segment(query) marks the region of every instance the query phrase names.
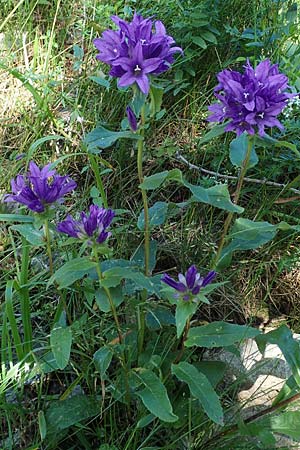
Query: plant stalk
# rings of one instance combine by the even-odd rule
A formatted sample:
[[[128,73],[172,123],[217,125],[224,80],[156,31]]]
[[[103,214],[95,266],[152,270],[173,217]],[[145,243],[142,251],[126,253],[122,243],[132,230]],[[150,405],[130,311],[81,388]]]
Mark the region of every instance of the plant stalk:
[[[123,340],[121,328],[119,322],[116,310],[109,288],[103,286],[103,288],[105,292],[109,302],[111,311],[112,314],[115,322],[119,340],[119,342],[121,345]],[[103,278],[103,277],[100,266],[100,263],[97,250],[97,245],[93,245],[93,252],[96,263],[96,268],[100,284]]]
[[[242,165],[238,180],[237,188],[234,194],[234,198],[233,203],[237,204],[239,200],[243,184],[244,179],[246,174],[249,162],[251,155],[252,148],[254,143],[252,137],[248,137],[248,143],[246,155]],[[215,257],[213,265],[213,268],[216,268],[220,258],[225,242],[230,225],[234,216],[234,212],[230,212],[227,217],[225,221],[223,230],[221,238],[219,244],[216,256]]]
[[[51,246],[51,239],[49,227],[49,223],[48,219],[45,219],[44,226],[45,235],[46,241],[47,252],[49,260],[49,269],[50,275],[53,275],[53,260]]]

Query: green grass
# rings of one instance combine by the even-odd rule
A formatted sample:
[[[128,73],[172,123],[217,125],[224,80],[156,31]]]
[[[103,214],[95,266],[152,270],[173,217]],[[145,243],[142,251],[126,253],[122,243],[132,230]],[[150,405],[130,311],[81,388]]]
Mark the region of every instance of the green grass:
[[[82,139],[98,123],[117,131],[124,116],[128,98],[113,85],[109,92],[89,79],[107,69],[96,60],[92,40],[110,25],[110,14],[123,14],[138,6],[144,14],[155,15],[167,24],[168,31],[176,37],[176,23],[189,24],[189,19],[184,18],[184,8],[192,8],[200,2],[172,0],[158,2],[142,1],[70,1],[8,0],[1,5],[0,38],[0,143],[0,195],[9,192],[10,179],[23,170],[27,158],[42,164],[61,158],[60,172],[67,172],[78,181],[79,190],[66,205],[69,213],[86,208],[91,200],[90,192],[95,182]],[[94,352],[105,342],[115,338],[110,317],[96,309],[78,281],[68,292],[66,301],[74,338],[71,362],[67,369],[36,377],[22,367],[16,376],[14,337],[7,330],[8,322],[3,321],[5,295],[1,299],[1,332],[8,337],[5,348],[7,360],[11,362],[12,368],[3,363],[0,390],[0,447],[7,449],[106,449],[100,444],[115,445],[120,450],[132,450],[158,446],[167,450],[231,448],[232,442],[206,445],[206,440],[216,430],[196,405],[174,399],[177,408],[184,410],[189,419],[170,429],[157,420],[143,428],[136,428],[136,421],[147,414],[145,410],[125,412],[111,392],[107,393],[102,406],[102,413],[83,422],[79,422],[42,443],[37,417],[45,411],[51,401],[67,398],[70,393],[82,390],[87,395],[97,394],[104,388],[95,372],[92,360]],[[236,175],[229,162],[228,147],[231,137],[222,137],[200,146],[197,141],[209,129],[206,122],[207,106],[212,100],[216,72],[225,67],[242,67],[245,55],[257,60],[266,56],[278,61],[291,74],[294,83],[299,82],[298,74],[288,56],[291,43],[299,45],[297,24],[288,21],[287,11],[293,2],[283,2],[230,0],[225,2],[213,1],[211,25],[219,31],[216,44],[209,44],[207,50],[188,44],[183,62],[179,59],[166,78],[167,93],[163,103],[166,113],[160,122],[152,123],[146,133],[147,147],[144,160],[144,175],[172,168],[181,168],[189,182],[207,187],[214,185],[214,180],[187,168],[175,158],[177,149],[193,164],[218,172]],[[262,310],[268,310],[269,318],[281,316],[299,332],[299,238],[296,233],[281,232],[272,243],[256,251],[235,253],[232,267],[219,276],[230,281],[213,294],[211,306],[205,307],[199,320],[226,320],[238,323],[258,320]],[[159,243],[156,273],[180,271],[194,263],[204,272],[209,269],[227,213],[209,206],[192,203],[155,231],[154,236]],[[114,255],[125,259],[134,254],[143,237],[136,227],[136,220],[143,206],[137,186],[135,147],[122,140],[115,147],[103,150],[101,168],[109,206],[127,211],[118,220],[119,230],[113,238]],[[49,336],[60,296],[59,290],[52,286],[44,291],[47,280],[47,259],[42,247],[36,247],[31,256],[31,279],[30,290],[34,353],[39,356],[49,351]],[[271,187],[245,183],[240,204],[245,207],[247,218],[275,223],[282,220],[299,226],[299,202],[276,203],[280,198],[294,195]],[[256,178],[265,178],[285,184],[298,177],[298,159],[281,149],[268,150],[260,149],[260,164],[250,172]],[[1,265],[0,288],[3,293],[7,282],[17,276],[15,261],[22,265],[20,236],[3,222],[0,226]],[[175,342],[167,333],[158,332],[155,338],[147,343],[147,357],[158,355],[167,358]],[[156,200],[182,202],[190,196],[185,188],[173,184],[148,196],[151,206]],[[299,143],[298,126],[291,120],[286,120],[286,140]],[[259,36],[259,45],[249,46],[250,41],[240,36],[246,28],[252,28]],[[125,324],[135,319],[135,303],[133,299],[130,311],[121,310],[121,319]],[[13,299],[18,330],[22,330],[19,307],[20,297],[16,294]],[[14,206],[0,203],[0,213],[14,212]],[[38,139],[53,135],[60,137],[39,143]],[[65,256],[72,255],[73,247],[64,247]],[[17,161],[15,156],[25,152],[26,158]],[[55,256],[60,249],[55,241],[53,251]],[[187,72],[191,62],[196,74]],[[236,185],[229,183],[229,189],[232,194]],[[202,1],[203,11],[207,11],[207,2]],[[125,383],[120,373],[117,383]],[[223,399],[225,403],[230,396],[225,393]],[[192,411],[197,420],[188,416]],[[245,448],[252,446],[245,440]]]

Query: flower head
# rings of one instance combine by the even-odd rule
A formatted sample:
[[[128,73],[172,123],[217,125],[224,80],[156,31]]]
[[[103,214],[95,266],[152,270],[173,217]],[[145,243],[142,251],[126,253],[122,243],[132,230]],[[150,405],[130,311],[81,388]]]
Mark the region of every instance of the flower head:
[[[11,180],[11,187],[13,193],[6,196],[5,201],[8,202],[14,201],[25,205],[34,212],[43,213],[49,205],[62,201],[64,195],[75,189],[77,185],[76,182],[67,176],[61,176],[57,174],[55,170],[51,169],[51,163],[40,169],[32,160],[29,164],[29,170],[27,174],[23,175],[18,174],[16,178]]]
[[[94,40],[94,44],[100,53],[96,57],[101,61],[109,64],[111,68],[110,75],[118,78],[118,86],[125,87],[134,84],[138,86],[142,93],[148,94],[150,86],[149,75],[157,75],[168,70],[174,59],[174,53],[183,51],[180,47],[172,46],[175,42],[173,38],[167,34],[164,26],[161,21],[154,22],[150,19],[146,19],[135,13],[132,21],[128,22],[116,16],[112,16],[112,20],[117,26],[118,30],[108,30],[104,31],[101,37]]]
[[[197,266],[193,265],[186,271],[185,275],[180,273],[178,276],[178,281],[176,281],[171,277],[167,274],[164,274],[161,279],[165,283],[180,293],[176,295],[186,301],[193,299],[193,297],[199,294],[200,289],[211,283],[216,276],[216,272],[210,271],[205,277],[201,277],[197,270]]]
[[[213,113],[209,116],[208,120],[212,122],[223,122],[224,120],[231,119],[224,131],[234,131],[239,135],[245,132],[252,135],[257,132],[262,137],[265,133],[265,127],[274,127],[283,128],[277,117],[285,107],[288,101],[294,95],[285,92],[288,87],[288,78],[279,72],[277,64],[271,65],[270,61],[267,59],[263,61],[254,69],[248,60],[246,64],[244,73],[240,73],[236,71],[231,71],[226,69],[220,72],[217,76],[219,83],[215,89],[215,95],[219,102],[209,106],[208,109]]]
[[[96,205],[91,205],[89,209],[89,215],[87,215],[82,211],[80,215],[80,220],[75,220],[69,215],[65,221],[60,222],[57,226],[57,231],[64,233],[72,237],[84,240],[88,240],[89,243],[97,243],[101,244],[112,234],[106,230],[110,225],[115,215],[114,211],[102,208]]]

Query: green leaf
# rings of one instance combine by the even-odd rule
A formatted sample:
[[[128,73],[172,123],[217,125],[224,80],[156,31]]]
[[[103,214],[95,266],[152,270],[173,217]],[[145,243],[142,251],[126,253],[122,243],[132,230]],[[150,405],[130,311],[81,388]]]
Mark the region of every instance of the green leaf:
[[[163,421],[168,422],[174,422],[178,420],[178,417],[173,413],[172,406],[169,399],[166,388],[159,378],[151,370],[145,369],[138,369],[134,372],[137,379],[138,377],[139,382],[143,384],[144,388],[136,392],[136,393],[141,399],[146,408],[154,415]]]
[[[132,139],[140,139],[140,136],[131,132],[127,131],[122,131],[116,132],[108,130],[101,126],[99,126],[86,135],[84,142],[87,146],[89,153],[98,153],[101,151],[98,149],[103,149],[109,147],[114,144],[117,140],[121,138]]]
[[[65,137],[61,135],[48,135],[38,139],[30,145],[27,156],[27,161],[29,161],[32,157],[33,153],[42,145],[47,142],[54,140],[65,140]]]
[[[198,303],[191,302],[189,301],[185,301],[180,299],[177,303],[175,316],[177,332],[177,337],[178,339],[181,335],[183,331],[188,320],[189,319],[194,315],[198,307]]]
[[[270,419],[271,428],[273,432],[280,433],[289,436],[294,439],[300,440],[300,411],[285,411],[284,413],[275,416],[271,416]]]
[[[207,45],[205,41],[199,36],[192,36],[191,39],[194,44],[195,42],[195,44],[203,49],[206,49],[207,47]]]
[[[150,85],[150,95],[151,101],[150,105],[151,115],[152,117],[161,110],[161,107],[164,90],[162,87]]]
[[[212,43],[217,44],[217,40],[215,34],[211,33],[213,32],[207,31],[202,31],[201,35],[203,39]]]
[[[272,404],[272,405],[276,405],[280,402],[290,397],[291,397],[300,391],[300,387],[297,383],[293,375],[291,375],[286,381],[279,392]]]
[[[108,91],[110,87],[110,83],[107,79],[95,76],[90,76],[89,79],[90,79],[99,85],[106,88]]]
[[[102,380],[106,372],[109,367],[112,360],[113,354],[112,350],[108,347],[102,347],[94,353],[93,360],[96,368],[99,372]]]
[[[96,303],[100,310],[106,313],[111,311],[111,309],[110,304],[105,291],[102,287],[95,292],[95,297]],[[110,289],[110,293],[114,304],[116,308],[122,303],[124,299],[122,287],[121,286],[117,286],[115,287],[111,287]]]
[[[140,419],[136,425],[137,428],[143,428],[149,425],[155,418],[155,416],[151,414],[148,414]]]
[[[149,208],[149,223],[150,229],[156,226],[162,225],[165,222],[168,209],[168,203],[159,201]],[[144,214],[144,210],[143,209],[140,215],[139,214],[137,225],[140,230],[144,230],[145,224]]]
[[[158,308],[152,308],[147,312],[146,317],[146,324],[149,329],[154,330],[160,330],[164,328],[164,326],[176,325],[175,324],[175,320],[174,316],[170,310],[166,308],[160,307],[156,307]]]
[[[45,438],[47,433],[47,428],[45,416],[43,411],[39,411],[38,414],[38,422],[40,435],[42,442]]]
[[[34,246],[38,246],[45,245],[44,234],[42,230],[38,230],[33,227],[32,225],[27,224],[23,225],[14,225],[10,228],[20,233],[30,244]]]
[[[33,223],[34,219],[33,217],[19,214],[0,214],[0,222],[14,222],[29,223]]]
[[[53,284],[51,283],[57,282],[60,288],[60,289],[65,288],[71,285],[76,281],[82,278],[96,268],[96,263],[92,261],[88,258],[81,258],[79,257],[65,263],[61,268],[56,271],[50,279],[48,284]]]
[[[198,140],[198,144],[201,145],[205,144],[205,143],[209,142],[216,137],[217,137],[225,133],[225,129],[228,123],[224,123],[222,124],[216,125],[202,137]]]
[[[186,362],[181,362],[178,364],[173,364],[171,370],[173,375],[175,375],[179,380],[188,384],[191,394],[199,400],[205,412],[212,421],[223,426],[223,420],[224,420],[222,407],[218,396],[210,383],[204,374],[200,372],[192,365]]]
[[[230,146],[230,160],[232,164],[238,167],[242,167],[243,163],[245,159],[248,147],[249,138],[247,134],[245,132],[239,136],[231,141]],[[255,151],[255,148],[253,144],[252,148],[249,162],[247,168],[254,167],[258,162],[258,157]]]
[[[217,322],[213,322],[207,325],[191,328],[188,334],[187,340],[184,342],[187,347],[195,346],[211,348],[229,346],[244,339],[256,337],[260,334],[260,331],[254,328],[242,325],[229,324],[222,321]]]
[[[143,183],[138,186],[142,189],[147,190],[153,190],[159,187],[166,181],[176,181],[182,183],[183,181],[182,176],[182,172],[178,169],[173,169],[169,171],[166,171],[168,170],[161,172],[157,173],[148,177],[145,177]]]
[[[231,233],[229,236],[231,240],[230,244],[223,249],[220,260],[219,260],[217,269],[226,266],[227,261],[230,261],[233,252],[239,250],[244,250],[255,249],[263,245],[273,239],[281,225],[273,225],[267,222],[256,222],[248,219],[238,218],[235,222]]]
[[[101,403],[99,400],[91,396],[77,395],[66,399],[67,400],[53,402],[47,410],[45,415],[48,432],[56,433],[84,420],[88,419],[95,416],[100,413]]]
[[[184,185],[189,188],[193,195],[191,200],[209,204],[224,210],[232,212],[241,213],[245,210],[241,207],[232,203],[230,199],[230,195],[226,184],[220,184],[206,189],[201,186],[196,186],[189,183],[185,180]]]
[[[294,339],[293,334],[289,328],[285,325],[281,325],[280,327],[274,330],[256,337],[256,341],[259,348],[261,352],[264,352],[267,343],[274,344],[278,345],[284,356],[288,364],[291,369],[293,376],[299,387],[300,385],[300,345],[298,341]]]
[[[221,361],[201,361],[199,362],[195,362],[194,365],[198,370],[199,371],[204,374],[214,388],[222,379],[227,369],[227,364]]]
[[[69,361],[72,341],[72,332],[70,327],[65,328],[59,327],[55,328],[51,331],[50,338],[50,343],[52,351],[59,369],[64,369],[67,365]]]

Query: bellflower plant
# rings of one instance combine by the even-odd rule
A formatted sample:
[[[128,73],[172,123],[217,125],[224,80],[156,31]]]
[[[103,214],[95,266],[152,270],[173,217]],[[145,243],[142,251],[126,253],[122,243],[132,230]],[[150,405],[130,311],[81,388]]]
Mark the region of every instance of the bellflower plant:
[[[175,294],[176,298],[182,298],[182,300],[187,301],[193,300],[195,296],[199,294],[201,288],[203,288],[209,284],[213,281],[216,275],[216,271],[210,271],[205,277],[201,277],[200,273],[198,273],[196,265],[192,265],[186,272],[184,276],[181,272],[178,276],[178,281],[175,280],[166,273],[162,276],[161,281],[162,281],[169,286],[175,289],[178,293]]]
[[[75,220],[69,215],[66,220],[60,222],[57,226],[57,231],[64,233],[72,237],[82,240],[87,240],[89,244],[97,243],[102,244],[110,237],[111,233],[106,230],[110,225],[115,215],[114,211],[100,207],[96,205],[91,205],[89,209],[89,213],[88,215],[83,212],[81,212],[79,221]]]
[[[260,136],[264,136],[265,132],[265,128],[277,127],[283,130],[283,125],[278,121],[277,117],[286,106],[288,101],[293,95],[286,92],[288,85],[288,78],[284,74],[280,73],[277,64],[272,65],[268,58],[258,64],[256,68],[253,68],[248,59],[243,73],[226,69],[220,72],[217,76],[219,83],[215,89],[215,96],[220,102],[207,107],[212,113],[208,120],[211,122],[222,122],[228,119],[230,120],[224,131],[232,131],[236,132],[238,136],[245,132],[253,136],[257,131]]]
[[[132,21],[128,22],[116,16],[112,16],[112,20],[118,26],[117,30],[108,30],[104,31],[101,37],[94,40],[94,44],[100,53],[95,57],[101,61],[110,65],[110,75],[118,79],[118,87],[124,87],[136,84],[143,94],[148,94],[150,86],[149,76],[154,75],[158,75],[168,70],[170,66],[174,61],[174,54],[183,50],[180,47],[174,46],[175,42],[171,36],[167,35],[165,27],[161,21],[157,21],[153,22],[150,18],[146,19],[135,13]]]
[[[68,176],[59,176],[54,169],[51,169],[51,164],[48,164],[44,167],[40,169],[33,160],[29,164],[29,170],[27,174],[23,175],[17,175],[17,177],[11,181],[12,194],[7,195],[5,199],[6,202],[14,201],[26,205],[31,210],[37,213],[42,213],[51,205],[58,202],[62,202],[64,195],[75,189],[78,184]]]

